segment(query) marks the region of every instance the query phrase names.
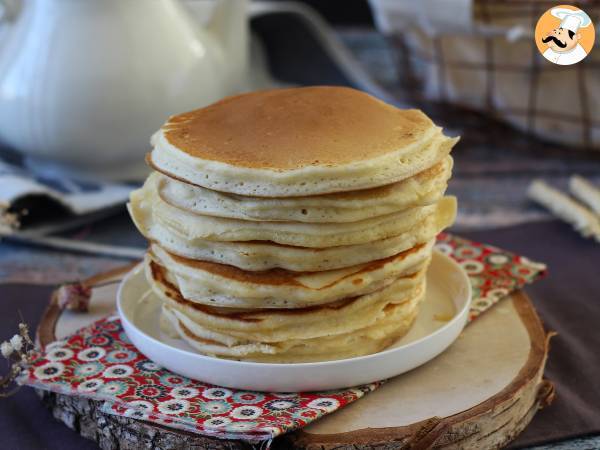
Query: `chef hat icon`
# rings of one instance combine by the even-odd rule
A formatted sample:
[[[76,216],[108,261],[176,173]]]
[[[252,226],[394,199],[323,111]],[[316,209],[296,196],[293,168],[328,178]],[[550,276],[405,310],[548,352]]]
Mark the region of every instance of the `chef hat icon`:
[[[551,10],[551,14],[561,20],[560,27],[564,29],[569,30],[575,33],[581,28],[588,27],[591,23],[591,19],[584,11],[580,10],[573,10],[565,8],[554,8]]]

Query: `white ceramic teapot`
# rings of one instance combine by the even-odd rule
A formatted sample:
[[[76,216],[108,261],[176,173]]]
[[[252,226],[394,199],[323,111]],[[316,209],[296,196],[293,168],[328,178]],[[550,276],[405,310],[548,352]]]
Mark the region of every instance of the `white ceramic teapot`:
[[[79,174],[131,178],[137,177],[132,168],[138,166],[149,146],[149,137],[171,114],[193,109],[244,89],[247,66],[248,28],[245,0],[218,0],[207,27],[203,27],[191,18],[187,9],[176,0],[4,0],[0,0],[2,11],[0,45],[0,141],[25,154],[39,166],[57,164]]]

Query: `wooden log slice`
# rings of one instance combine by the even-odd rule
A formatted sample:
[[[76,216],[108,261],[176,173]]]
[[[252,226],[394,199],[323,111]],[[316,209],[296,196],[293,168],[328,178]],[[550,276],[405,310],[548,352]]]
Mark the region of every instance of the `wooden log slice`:
[[[504,447],[523,430],[537,411],[550,403],[554,395],[553,384],[542,378],[551,334],[547,334],[527,295],[520,291],[506,298],[467,327],[454,344],[444,353],[428,363],[408,373],[395,378],[362,399],[300,430],[275,439],[272,448],[317,450],[366,449],[491,449]],[[56,418],[86,438],[94,440],[104,449],[134,449],[145,448],[170,449],[250,449],[252,445],[239,441],[210,438],[143,421],[106,414],[100,411],[99,402],[81,397],[59,394],[38,390],[38,394]],[[86,283],[94,287],[89,313],[79,313],[60,310],[54,295],[38,327],[37,339],[40,345],[44,346],[114,311],[117,283],[128,268],[92,277]]]

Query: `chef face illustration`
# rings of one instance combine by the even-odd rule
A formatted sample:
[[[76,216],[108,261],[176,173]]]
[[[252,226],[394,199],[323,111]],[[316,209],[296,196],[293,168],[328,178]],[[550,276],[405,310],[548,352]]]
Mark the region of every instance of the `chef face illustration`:
[[[550,20],[546,20],[544,24],[549,23],[553,26],[547,26],[546,30],[541,30],[541,43],[544,49],[542,54],[549,61],[555,64],[562,65],[570,65],[581,61],[587,56],[587,52],[582,45],[582,31],[591,26],[592,34],[593,32],[593,26],[589,17],[584,11],[575,8],[557,7],[549,10],[550,16]],[[542,19],[540,19],[539,28]]]
[[[581,34],[576,34],[573,30],[560,27],[550,31],[542,40],[547,46],[555,52],[562,53],[568,52],[575,48],[578,42],[581,38]]]

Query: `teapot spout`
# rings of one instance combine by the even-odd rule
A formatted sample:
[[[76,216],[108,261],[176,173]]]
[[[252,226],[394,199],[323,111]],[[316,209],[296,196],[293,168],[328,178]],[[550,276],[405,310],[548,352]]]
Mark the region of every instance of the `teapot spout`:
[[[231,76],[231,85],[236,87],[237,91],[245,89],[247,77],[248,49],[249,45],[248,38],[248,31],[247,0],[219,0],[215,8],[213,16],[208,26],[213,35],[220,44],[223,51],[223,63]]]

